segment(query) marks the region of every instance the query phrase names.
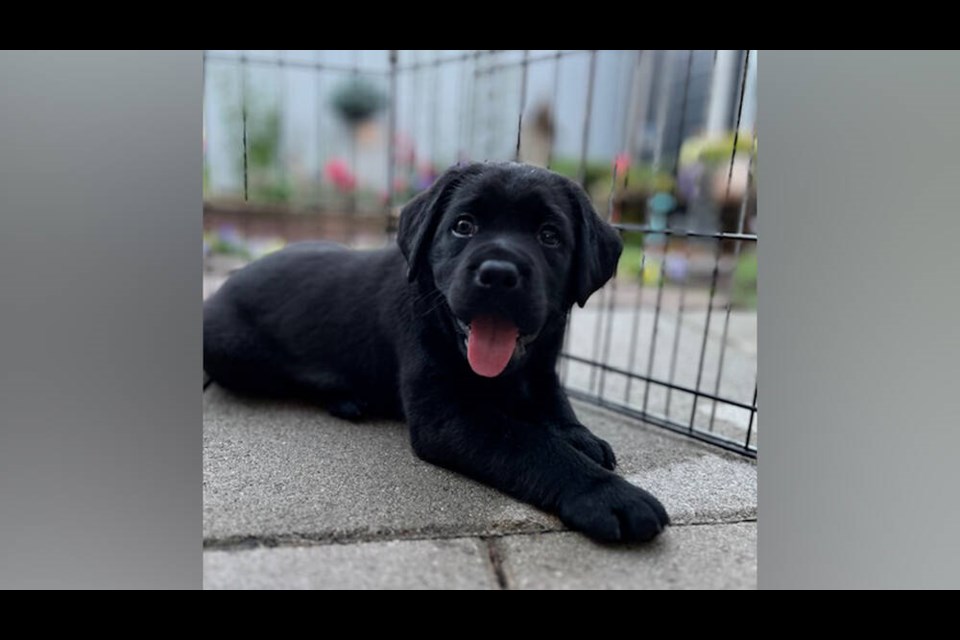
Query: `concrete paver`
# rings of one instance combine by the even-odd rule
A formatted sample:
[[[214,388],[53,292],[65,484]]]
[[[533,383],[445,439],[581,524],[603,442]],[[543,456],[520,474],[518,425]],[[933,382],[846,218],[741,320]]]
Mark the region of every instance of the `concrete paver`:
[[[757,580],[756,522],[733,524],[673,527],[650,544],[629,546],[599,545],[573,533],[552,533],[533,536],[511,536],[498,541],[502,570],[509,589],[755,589]]]
[[[317,407],[239,398],[212,384],[204,394],[204,536],[207,541],[274,540],[368,540],[411,537],[487,535],[563,529],[558,519],[459,475],[418,460],[411,451],[405,425],[388,422],[351,423],[331,417]],[[615,414],[583,404],[575,405],[582,420],[616,449],[622,474],[660,497],[676,523],[739,521],[756,516],[756,464],[653,427],[635,424]]]
[[[497,589],[498,584],[490,562],[486,544],[480,540],[467,538],[447,540],[393,541],[355,544],[240,550],[209,550],[204,552],[204,589],[281,589],[285,590],[312,589]]]

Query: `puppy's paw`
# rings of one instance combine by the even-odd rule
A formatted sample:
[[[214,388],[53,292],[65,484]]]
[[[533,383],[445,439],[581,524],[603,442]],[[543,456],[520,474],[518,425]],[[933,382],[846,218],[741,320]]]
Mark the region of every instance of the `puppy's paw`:
[[[610,542],[619,541],[625,542],[648,541],[657,536],[669,523],[669,518],[664,508],[656,498],[644,490],[629,483],[619,476],[613,476],[598,483],[589,489],[569,496],[561,500],[557,514],[566,525],[597,540]]]
[[[326,406],[327,410],[332,416],[354,422],[358,421],[363,417],[364,413],[362,407],[357,403],[351,400],[343,399],[328,402]]]
[[[562,428],[558,431],[558,435],[568,444],[585,455],[596,463],[609,470],[613,470],[618,462],[610,445],[590,432],[587,428],[581,425],[570,425]]]

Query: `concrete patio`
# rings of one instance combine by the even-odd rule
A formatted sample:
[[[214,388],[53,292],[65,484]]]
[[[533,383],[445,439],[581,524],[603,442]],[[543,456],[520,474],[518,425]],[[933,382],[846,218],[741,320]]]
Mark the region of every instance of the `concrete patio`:
[[[405,589],[756,588],[756,465],[751,461],[582,403],[575,406],[581,419],[616,448],[622,474],[659,496],[675,523],[653,544],[628,546],[600,545],[565,529],[558,520],[468,479],[419,461],[412,455],[403,424],[387,422],[351,423],[332,418],[314,406],[251,400],[233,395],[213,384],[204,391],[204,581],[208,589]]]

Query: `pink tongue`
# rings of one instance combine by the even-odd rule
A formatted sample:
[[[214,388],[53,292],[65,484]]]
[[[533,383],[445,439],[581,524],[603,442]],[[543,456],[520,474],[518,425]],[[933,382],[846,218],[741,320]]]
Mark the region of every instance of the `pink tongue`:
[[[468,360],[472,370],[480,376],[489,377],[496,377],[505,369],[513,354],[519,333],[518,328],[508,320],[495,316],[481,316],[473,319],[470,325],[470,333],[468,341],[467,354]]]

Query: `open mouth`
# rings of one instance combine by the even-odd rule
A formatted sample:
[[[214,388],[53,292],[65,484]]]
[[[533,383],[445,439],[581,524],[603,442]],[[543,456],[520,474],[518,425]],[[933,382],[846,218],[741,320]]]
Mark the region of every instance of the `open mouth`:
[[[484,377],[495,377],[504,371],[514,357],[521,357],[525,352],[526,346],[536,337],[532,335],[521,335],[517,326],[509,319],[495,315],[478,315],[468,323],[456,318],[457,324],[464,336],[467,358],[472,370],[477,374]]]

